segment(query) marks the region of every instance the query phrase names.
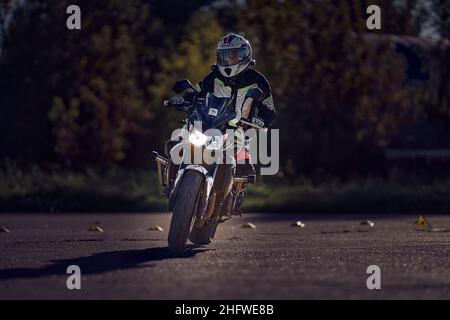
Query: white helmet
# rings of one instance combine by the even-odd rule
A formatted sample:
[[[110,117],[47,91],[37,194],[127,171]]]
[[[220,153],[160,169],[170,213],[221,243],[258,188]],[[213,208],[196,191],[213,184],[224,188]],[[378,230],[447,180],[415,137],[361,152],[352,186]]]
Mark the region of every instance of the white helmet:
[[[252,58],[252,49],[250,44],[248,40],[241,36],[236,34],[230,34],[221,39],[217,48],[217,65],[221,74],[226,77],[232,77],[247,69],[249,65],[254,64],[254,60]]]

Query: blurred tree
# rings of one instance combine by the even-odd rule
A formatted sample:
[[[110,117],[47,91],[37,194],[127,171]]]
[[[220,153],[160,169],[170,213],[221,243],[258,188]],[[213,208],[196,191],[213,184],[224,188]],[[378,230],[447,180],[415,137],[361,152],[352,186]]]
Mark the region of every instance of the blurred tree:
[[[12,0],[4,0],[0,1],[0,55],[1,53],[3,48],[4,38],[6,37],[7,33],[7,29],[9,22],[12,19],[12,15],[14,10],[16,6],[16,1]]]
[[[387,34],[416,35],[420,31],[412,12],[422,0],[387,1],[345,0],[341,1],[269,0],[186,1],[106,0],[69,2],[82,7],[82,31],[70,31],[65,27],[67,1],[26,0],[9,23],[7,42],[0,57],[0,157],[25,162],[57,162],[69,168],[99,167],[112,164],[133,165],[146,163],[151,147],[160,146],[183,115],[161,108],[162,100],[172,95],[171,86],[177,79],[188,78],[195,83],[208,73],[215,60],[215,48],[220,37],[227,31],[243,32],[252,42],[258,67],[272,83],[279,118],[277,125],[281,130],[281,149],[285,172],[291,175],[323,173],[344,176],[379,171],[382,165],[381,151],[388,143],[391,135],[413,120],[418,111],[417,93],[426,92],[421,98],[429,119],[449,119],[449,52],[436,51],[433,56],[441,55],[440,62],[434,66],[439,75],[433,83],[434,91],[411,84],[405,77],[405,62],[395,54]],[[438,15],[428,13],[443,39],[448,36],[448,3],[442,0],[431,0]],[[380,32],[367,32],[366,27],[366,9],[369,4],[379,4],[382,9],[384,29]],[[5,17],[5,11],[0,11],[0,19]]]
[[[39,161],[48,160],[52,153],[53,139],[49,121],[46,116],[48,110],[51,103],[53,89],[59,84],[52,69],[64,73],[66,69],[64,64],[55,64],[50,57],[53,51],[60,55],[61,50],[57,50],[59,37],[58,33],[64,32],[61,26],[65,26],[64,14],[66,9],[61,5],[53,3],[62,12],[56,16],[50,8],[50,3],[45,1],[28,1],[18,11],[9,25],[7,39],[0,60],[0,158],[7,157],[22,162],[26,162],[30,160]]]
[[[0,158],[8,158],[25,163],[32,162],[44,163],[57,161],[66,167],[77,168],[115,164],[141,164],[148,161],[149,149],[163,139],[155,124],[160,124],[161,120],[154,117],[156,112],[160,114],[159,104],[151,104],[155,99],[148,87],[160,80],[156,76],[161,68],[167,71],[167,65],[160,66],[161,58],[174,52],[181,35],[180,31],[192,13],[208,1],[174,1],[168,2],[136,0],[129,1],[109,0],[90,1],[80,0],[75,2],[50,0],[30,0],[23,3],[23,7],[12,22],[8,34],[10,39],[0,60],[0,107],[2,114],[0,121]],[[82,10],[82,30],[69,32],[66,27],[66,7],[70,4],[78,4]],[[181,14],[173,10],[175,6],[184,10]],[[200,29],[204,26],[194,25]]]
[[[146,51],[146,35],[161,32],[157,20],[153,22],[149,16],[149,6],[143,1],[133,1],[125,3],[121,1],[77,1],[82,9],[82,31],[67,31],[65,20],[67,3],[59,1],[45,1],[35,0],[27,2],[22,13],[13,22],[10,32],[10,40],[3,60],[1,107],[5,142],[2,140],[2,155],[18,160],[39,162],[60,159],[65,166],[81,168],[88,165],[97,166],[120,163],[125,160],[131,137],[145,133],[145,126],[151,117],[151,111],[146,102],[140,67]]]
[[[352,6],[358,6],[359,10],[356,12],[356,16],[364,17],[364,23],[358,23],[358,30],[364,32],[368,31],[366,28],[365,19],[367,18],[366,9],[371,5],[377,5],[381,8],[382,18],[382,29],[374,31],[374,33],[405,35],[410,35],[414,36],[418,34],[419,28],[415,23],[414,12],[421,0],[401,0],[397,1],[387,0],[345,0]]]
[[[162,101],[166,98],[174,94],[171,89],[175,81],[182,79],[189,79],[194,85],[211,71],[211,66],[215,63],[217,43],[224,33],[223,29],[219,24],[213,11],[207,8],[204,8],[193,15],[184,28],[182,37],[178,45],[175,50],[171,50],[166,54],[162,54],[159,59],[160,71],[156,76],[154,82],[149,87],[155,105],[162,105]],[[183,116],[179,112],[175,111],[170,112],[166,109],[160,108],[160,112],[158,116],[162,125],[159,126],[161,134],[169,140],[171,131],[179,126],[176,120]]]
[[[430,0],[421,2],[420,11],[420,20],[424,29],[424,33],[434,36],[433,47],[429,48],[425,57],[428,62],[428,66],[433,76],[427,89],[423,94],[423,100],[422,102],[425,106],[423,117],[436,126],[441,128],[443,133],[445,141],[450,141],[450,2],[445,0]]]
[[[79,37],[77,46],[84,49],[79,54],[72,79],[73,89],[65,96],[57,97],[48,115],[53,122],[53,131],[57,139],[55,150],[66,162],[97,166],[120,163],[125,160],[132,138],[146,133],[145,127],[152,115],[150,108],[145,102],[143,88],[139,86],[140,77],[139,62],[139,49],[143,50],[142,36],[149,32],[161,32],[149,23],[149,7],[142,1],[123,2],[124,1],[106,1],[101,5],[91,2],[82,5],[84,11],[94,13],[84,15],[83,26],[83,38]],[[65,108],[60,102],[64,102]]]
[[[251,0],[241,13],[241,29],[247,31],[255,46],[258,66],[268,77],[272,84],[279,116],[278,125],[281,130],[282,158],[293,176],[303,173],[323,172],[343,176],[366,172],[380,167],[381,149],[386,143],[387,134],[398,129],[410,118],[413,95],[403,87],[405,78],[403,63],[394,55],[389,42],[362,34],[360,25],[366,21],[353,13],[361,10],[359,1],[318,2],[300,1],[275,2],[266,0]]]

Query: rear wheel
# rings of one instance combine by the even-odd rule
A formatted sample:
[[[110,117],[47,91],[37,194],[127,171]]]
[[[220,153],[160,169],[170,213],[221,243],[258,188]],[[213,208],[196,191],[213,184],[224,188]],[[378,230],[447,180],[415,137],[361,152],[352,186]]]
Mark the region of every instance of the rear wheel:
[[[174,207],[168,237],[168,244],[170,249],[174,251],[183,251],[189,235],[192,222],[192,219],[196,205],[198,195],[202,181],[202,176],[194,172],[190,171],[185,174],[181,182],[182,184],[180,187]]]

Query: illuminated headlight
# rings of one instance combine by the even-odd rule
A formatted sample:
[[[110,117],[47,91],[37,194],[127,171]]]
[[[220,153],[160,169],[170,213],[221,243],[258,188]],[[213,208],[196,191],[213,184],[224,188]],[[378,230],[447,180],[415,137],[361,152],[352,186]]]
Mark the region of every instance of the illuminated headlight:
[[[206,145],[206,149],[213,150],[221,150],[223,147],[224,140],[224,136],[209,136],[208,139],[208,141]]]
[[[205,145],[208,140],[208,137],[197,129],[192,129],[189,134],[188,141],[192,144],[197,147],[201,147],[201,146]]]

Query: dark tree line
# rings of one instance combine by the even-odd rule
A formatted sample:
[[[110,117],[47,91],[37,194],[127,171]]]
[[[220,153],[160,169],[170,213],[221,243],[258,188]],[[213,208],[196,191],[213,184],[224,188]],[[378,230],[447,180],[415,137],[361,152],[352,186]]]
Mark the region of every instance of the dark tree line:
[[[420,119],[430,122],[439,122],[445,133],[450,131],[449,82],[449,51],[448,43],[449,7],[448,1],[434,0],[426,7],[420,0],[397,3],[390,1],[376,1],[383,11],[383,31],[369,33],[365,28],[367,1],[352,0],[334,1],[280,1],[262,0],[234,1],[177,1],[111,0],[87,1],[28,0],[11,6],[12,1],[4,1],[0,7],[1,44],[0,67],[0,159],[8,159],[23,165],[35,163],[43,167],[78,169],[116,165],[131,167],[148,165],[151,148],[160,148],[181,116],[173,112],[168,113],[161,106],[162,99],[169,96],[172,83],[179,78],[190,78],[194,83],[207,73],[215,58],[215,47],[219,38],[228,31],[243,32],[253,43],[258,69],[268,76],[272,85],[279,116],[276,126],[281,129],[281,158],[284,174],[293,177],[303,174],[325,173],[338,176],[378,173],[382,170],[383,150],[392,144],[392,138]],[[390,34],[417,37],[426,17],[441,39],[430,49],[418,53],[431,66],[432,80],[415,82],[408,79],[408,61],[396,52]],[[69,31],[66,27],[66,6],[77,3],[82,9],[82,31]],[[437,13],[432,15],[426,10],[433,10]]]

